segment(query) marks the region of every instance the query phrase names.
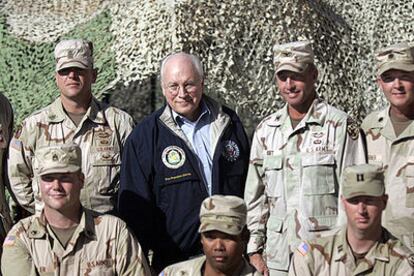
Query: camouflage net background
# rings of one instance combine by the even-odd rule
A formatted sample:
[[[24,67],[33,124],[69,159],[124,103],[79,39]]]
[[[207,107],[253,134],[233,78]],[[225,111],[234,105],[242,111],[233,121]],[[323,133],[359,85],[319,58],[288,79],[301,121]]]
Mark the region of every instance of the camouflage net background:
[[[58,41],[65,38],[85,38],[94,42],[96,65],[99,69],[98,80],[94,87],[94,93],[98,98],[107,100],[131,113],[138,121],[161,105],[163,101],[157,78],[160,60],[170,52],[183,50],[199,55],[204,63],[207,76],[207,93],[229,105],[239,113],[250,132],[260,119],[283,105],[274,84],[272,58],[272,46],[276,43],[282,43],[302,39],[312,40],[319,71],[318,92],[330,103],[346,111],[359,121],[369,112],[384,106],[385,100],[375,84],[374,53],[378,48],[402,41],[414,41],[414,5],[412,0],[347,0],[223,0],[156,0],[152,1],[134,0],[54,0],[1,0],[0,5],[0,90],[11,100],[15,110],[17,123],[35,110],[48,104],[58,95],[54,82],[53,48]]]

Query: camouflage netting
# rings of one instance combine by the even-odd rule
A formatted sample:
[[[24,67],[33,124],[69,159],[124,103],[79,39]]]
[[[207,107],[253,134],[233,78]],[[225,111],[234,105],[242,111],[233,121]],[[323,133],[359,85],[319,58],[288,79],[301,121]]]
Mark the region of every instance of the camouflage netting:
[[[208,93],[236,109],[250,129],[262,118],[283,104],[274,85],[272,59],[272,44],[308,38],[313,42],[319,73],[318,92],[332,104],[345,110],[359,120],[372,110],[382,107],[386,103],[375,85],[373,54],[378,48],[401,41],[414,41],[414,3],[410,0],[401,1],[374,0],[370,1],[358,0],[341,1],[337,0],[233,0],[130,1],[76,0],[47,1],[3,0],[0,17],[0,88],[12,101],[19,121],[30,113],[51,101],[57,94],[53,79],[53,45],[60,39],[70,37],[81,37],[91,39],[95,45],[96,64],[100,69],[98,81],[94,88],[96,97],[105,98],[132,113],[138,121],[163,103],[157,78],[161,58],[171,51],[185,50],[200,56],[206,67]]]

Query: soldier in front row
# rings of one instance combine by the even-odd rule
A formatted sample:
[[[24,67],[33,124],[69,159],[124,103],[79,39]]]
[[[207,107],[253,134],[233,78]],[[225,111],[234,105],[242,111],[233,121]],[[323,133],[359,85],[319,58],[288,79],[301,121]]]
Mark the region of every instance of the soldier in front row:
[[[266,118],[258,125],[252,143],[249,169],[246,183],[245,196],[248,211],[247,222],[251,235],[248,248],[251,263],[260,271],[272,275],[287,275],[292,252],[299,244],[302,239],[310,239],[323,234],[345,221],[344,211],[339,210],[340,181],[343,169],[347,166],[366,162],[365,151],[358,127],[346,113],[331,106],[317,95],[315,84],[319,72],[314,63],[314,55],[309,41],[301,41],[274,46],[274,59],[277,84],[281,95],[286,103],[285,107]]]
[[[414,44],[404,43],[399,43],[380,50],[376,53],[377,67],[377,82],[389,103],[387,107],[380,111],[376,111],[367,116],[362,124],[367,140],[368,162],[381,166],[385,169],[385,186],[390,199],[384,214],[383,221],[385,227],[405,243],[410,249],[414,251]]]
[[[164,269],[160,276],[175,275],[189,276],[206,275],[226,275],[230,276],[243,275],[257,276],[262,275],[249,265],[243,256],[249,236],[249,233],[246,226],[246,205],[242,199],[234,196],[213,195],[202,202],[200,213],[200,218],[201,224],[199,230],[201,234],[201,241],[205,255],[191,260],[172,265]]]
[[[34,168],[36,175],[39,179],[42,200],[45,204],[41,214],[37,214],[24,219],[17,223],[8,234],[3,245],[3,255],[1,261],[1,269],[4,276],[29,275],[150,275],[149,267],[139,244],[122,220],[114,216],[99,214],[83,207],[80,202],[80,192],[84,184],[84,176],[81,170],[81,161],[82,157],[80,148],[73,144],[39,148],[35,153]]]
[[[289,274],[291,276],[330,275],[337,276],[360,275],[402,275],[407,276],[414,275],[414,254],[389,232],[381,226],[381,216],[386,206],[388,197],[385,193],[384,182],[384,172],[377,166],[365,164],[346,168],[344,172],[344,178],[342,186],[343,192],[341,197],[348,220],[347,226],[338,231],[335,235],[306,242],[302,242],[295,252]]]

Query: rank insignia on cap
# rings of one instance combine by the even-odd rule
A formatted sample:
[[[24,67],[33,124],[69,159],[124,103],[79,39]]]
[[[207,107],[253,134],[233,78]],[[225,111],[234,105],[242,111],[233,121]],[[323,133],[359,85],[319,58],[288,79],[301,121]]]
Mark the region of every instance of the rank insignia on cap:
[[[58,157],[56,153],[54,155],[53,153],[52,160],[54,161],[58,161]]]
[[[364,181],[364,174],[356,174],[357,180],[357,182],[361,182]]]
[[[162,153],[162,160],[165,166],[166,166],[171,169],[176,169],[180,167],[184,164],[186,158],[185,153],[180,147],[176,146],[170,146],[166,148],[165,148]]]
[[[228,161],[233,162],[237,160],[239,158],[240,154],[240,150],[238,146],[234,141],[228,140],[224,142],[224,148],[222,154],[224,158]]]
[[[310,248],[308,244],[304,242],[302,242],[297,249],[302,256],[304,256],[308,253]]]

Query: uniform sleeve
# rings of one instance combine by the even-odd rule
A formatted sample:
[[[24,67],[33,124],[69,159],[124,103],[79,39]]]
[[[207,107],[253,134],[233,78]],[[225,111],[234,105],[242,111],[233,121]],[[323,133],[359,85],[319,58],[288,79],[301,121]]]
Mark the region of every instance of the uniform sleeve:
[[[16,234],[15,228],[10,231],[3,244],[3,253],[1,259],[1,271],[3,276],[8,276],[25,275],[29,276],[33,275],[37,275],[35,267],[33,263],[31,255],[27,248],[21,239],[18,238]]]
[[[116,258],[117,258],[116,267],[117,275],[130,276],[138,275],[147,276],[151,275],[150,269],[147,262],[140,245],[136,239],[133,235],[128,229],[125,225],[121,230],[120,240],[118,246]]]
[[[314,267],[313,262],[312,252],[309,245],[305,242],[302,242],[299,246],[294,252],[290,266],[289,271],[289,276],[311,276],[315,275]]]
[[[35,132],[29,127],[27,123],[23,123],[21,129],[17,131],[11,141],[9,149],[8,171],[11,189],[18,203],[29,212],[34,213],[35,208],[34,203],[34,194],[32,184],[33,171],[32,167],[33,145]]]
[[[155,208],[154,198],[151,186],[152,181],[152,157],[151,142],[148,141],[147,135],[137,130],[130,135],[125,144],[121,167],[120,188],[118,202],[118,210],[121,217],[125,220],[127,224],[132,230],[140,242],[146,255],[152,247],[156,230],[154,226]]]
[[[265,242],[266,232],[266,220],[268,216],[269,210],[265,193],[264,194],[265,187],[262,179],[264,174],[263,165],[263,147],[256,132],[253,138],[247,177],[244,197],[247,207],[247,225],[250,232],[250,239],[247,248],[247,253],[253,253],[262,249]]]
[[[337,150],[337,156],[336,160],[339,160],[339,163],[336,169],[336,173],[341,186],[342,180],[342,174],[344,169],[349,166],[360,164],[367,164],[367,156],[365,143],[364,136],[361,130],[352,119],[349,118],[347,121],[347,126],[343,134],[345,137],[344,139],[343,150]],[[346,215],[343,209],[340,197],[342,193],[342,189],[340,186],[339,190],[338,203],[338,220],[337,226],[341,226],[346,224]]]

